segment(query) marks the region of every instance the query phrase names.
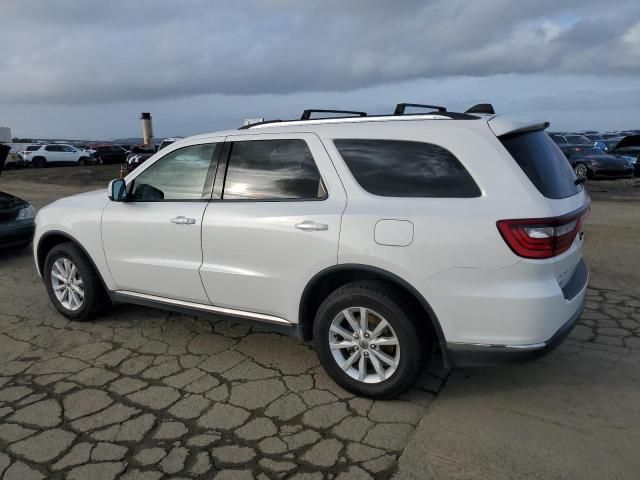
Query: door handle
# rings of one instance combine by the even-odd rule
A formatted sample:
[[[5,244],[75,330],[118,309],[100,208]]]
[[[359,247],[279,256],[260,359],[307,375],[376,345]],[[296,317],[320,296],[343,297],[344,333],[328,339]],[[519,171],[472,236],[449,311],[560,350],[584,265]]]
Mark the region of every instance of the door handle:
[[[190,218],[183,216],[178,216],[176,217],[171,219],[170,222],[175,224],[184,225],[191,225],[196,223],[196,219],[194,218]]]
[[[307,220],[302,222],[295,225],[296,228],[305,231],[323,231],[328,230],[329,226],[325,224]]]

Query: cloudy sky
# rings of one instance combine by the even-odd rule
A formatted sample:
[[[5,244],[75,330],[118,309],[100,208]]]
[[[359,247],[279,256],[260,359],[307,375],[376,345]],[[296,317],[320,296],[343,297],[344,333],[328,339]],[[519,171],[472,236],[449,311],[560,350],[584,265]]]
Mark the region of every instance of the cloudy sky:
[[[550,120],[554,129],[611,129],[640,128],[640,11],[639,0],[386,0],[218,0],[0,0],[0,46],[0,125],[11,127],[15,136],[86,138],[140,137],[139,112],[152,112],[156,136],[186,135],[239,126],[247,117],[290,118],[298,116],[303,109],[328,107],[364,110],[374,113],[390,112],[397,102],[433,103],[459,110],[478,102],[491,102],[500,113]]]

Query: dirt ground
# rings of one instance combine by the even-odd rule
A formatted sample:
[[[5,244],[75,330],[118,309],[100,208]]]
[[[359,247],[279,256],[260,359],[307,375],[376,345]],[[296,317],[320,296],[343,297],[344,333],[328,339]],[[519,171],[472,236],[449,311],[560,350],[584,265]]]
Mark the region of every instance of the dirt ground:
[[[424,372],[415,388],[398,400],[384,402],[355,398],[328,380],[309,345],[253,327],[221,321],[212,322],[142,307],[119,305],[105,318],[87,324],[65,321],[51,305],[35,271],[30,249],[0,252],[0,475],[6,478],[169,478],[178,477],[260,479],[274,478],[315,479],[385,478],[416,479],[532,478],[561,479],[638,478],[640,427],[640,178],[630,180],[586,182],[593,208],[585,226],[585,256],[591,272],[587,309],[572,335],[551,355],[531,364],[485,369],[446,371],[436,364]],[[0,175],[0,189],[27,199],[38,208],[66,195],[102,188],[119,175],[119,165],[13,170]]]

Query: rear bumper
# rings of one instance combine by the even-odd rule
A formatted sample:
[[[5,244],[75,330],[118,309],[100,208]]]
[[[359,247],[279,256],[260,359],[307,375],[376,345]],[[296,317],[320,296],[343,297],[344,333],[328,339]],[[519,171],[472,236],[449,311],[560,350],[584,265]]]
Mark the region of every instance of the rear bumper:
[[[577,302],[575,312],[564,322],[552,336],[544,341],[535,343],[507,345],[462,343],[452,342],[447,342],[448,360],[452,367],[474,367],[527,362],[537,359],[549,353],[566,338],[580,318],[585,306],[586,296],[586,288],[588,281],[588,268],[582,259],[570,281],[562,290],[566,301]]]
[[[548,340],[537,344],[523,345],[483,345],[447,343],[449,361],[452,367],[470,367],[493,366],[503,364],[523,363],[535,360],[548,354],[560,344],[569,334],[579,319],[584,309],[584,300],[579,310]]]

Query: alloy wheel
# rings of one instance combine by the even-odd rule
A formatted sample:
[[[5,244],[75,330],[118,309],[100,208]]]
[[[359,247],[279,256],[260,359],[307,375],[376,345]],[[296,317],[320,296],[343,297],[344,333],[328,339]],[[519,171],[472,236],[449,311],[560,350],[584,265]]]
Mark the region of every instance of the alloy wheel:
[[[63,257],[56,260],[52,266],[51,275],[51,280],[54,294],[62,306],[67,309],[72,311],[76,311],[82,307],[85,295],[84,284],[79,271],[75,264],[67,258]]]
[[[353,379],[366,383],[380,383],[391,377],[398,367],[400,359],[400,347],[397,335],[387,320],[380,314],[370,309],[362,307],[352,307],[343,310],[334,318],[329,329],[328,340],[332,355],[338,366]]]
[[[578,178],[583,178],[587,176],[587,168],[584,164],[580,164],[575,167],[575,173]]]

